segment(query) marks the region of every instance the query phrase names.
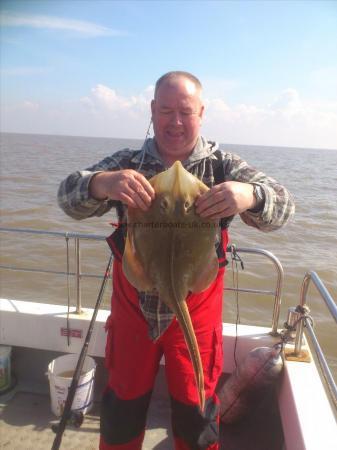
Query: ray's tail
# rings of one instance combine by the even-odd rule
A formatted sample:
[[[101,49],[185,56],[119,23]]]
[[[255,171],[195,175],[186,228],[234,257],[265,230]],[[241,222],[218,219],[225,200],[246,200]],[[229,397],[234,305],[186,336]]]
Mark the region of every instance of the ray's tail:
[[[176,305],[176,309],[175,313],[180,326],[182,329],[184,336],[190,355],[194,371],[197,389],[198,389],[199,399],[200,408],[203,413],[204,410],[205,402],[204,379],[203,368],[200,354],[198,345],[191,320],[186,301],[179,301]]]
[[[173,309],[184,336],[190,356],[193,367],[199,398],[199,403],[201,411],[204,412],[205,401],[204,380],[204,376],[202,363],[198,345],[190,315],[185,298],[187,294],[188,290],[184,293],[185,289],[177,289],[177,276],[175,264],[176,255],[180,252],[177,249],[177,237],[176,230],[174,229],[171,236],[172,240],[170,251],[170,273],[171,293],[172,297],[166,300],[170,300],[167,304]]]

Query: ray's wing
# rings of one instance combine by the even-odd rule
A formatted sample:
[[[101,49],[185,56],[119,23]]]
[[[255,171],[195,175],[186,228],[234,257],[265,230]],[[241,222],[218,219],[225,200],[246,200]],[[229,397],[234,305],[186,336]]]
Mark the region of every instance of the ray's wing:
[[[191,273],[191,277],[189,289],[194,293],[201,292],[208,288],[212,282],[213,282],[217,275],[219,267],[219,263],[214,244],[215,236],[211,231],[209,234],[205,233],[201,230],[198,241],[199,243],[199,248],[203,249],[198,254],[193,248],[193,257],[195,270]]]
[[[137,290],[142,291],[151,291],[154,287],[152,282],[145,270],[144,265],[141,261],[138,253],[136,249],[136,243],[135,234],[137,231],[133,225],[139,222],[133,219],[134,215],[130,207],[128,214],[128,228],[124,252],[122,261],[124,274],[128,280]]]

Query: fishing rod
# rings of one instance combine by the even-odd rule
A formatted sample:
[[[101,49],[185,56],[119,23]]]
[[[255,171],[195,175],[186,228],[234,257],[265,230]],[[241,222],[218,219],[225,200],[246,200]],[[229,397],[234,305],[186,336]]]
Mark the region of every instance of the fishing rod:
[[[58,425],[54,425],[52,428],[56,435],[51,450],[57,450],[60,448],[62,437],[66,427],[67,423],[71,417],[71,408],[79,381],[86,355],[96,319],[102,300],[104,291],[110,272],[113,259],[113,254],[111,253],[97,299],[96,303],[86,336],[74,373],[65,404],[61,419]],[[82,419],[83,421],[83,414]]]

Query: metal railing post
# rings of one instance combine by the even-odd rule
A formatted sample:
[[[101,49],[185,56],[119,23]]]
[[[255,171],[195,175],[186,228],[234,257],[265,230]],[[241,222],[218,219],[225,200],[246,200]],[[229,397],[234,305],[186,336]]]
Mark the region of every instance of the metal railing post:
[[[300,299],[300,305],[303,309],[306,305],[306,298],[310,282],[311,280],[324,301],[336,323],[337,321],[337,307],[332,298],[330,294],[320,279],[316,272],[312,271],[306,273],[303,280],[301,288]],[[304,328],[303,320],[301,320],[297,326],[295,342],[295,347],[294,352],[297,356],[301,350]]]
[[[304,320],[300,320],[296,328],[296,332],[294,354],[299,355],[301,351],[304,329],[305,325],[314,348],[324,377],[335,406],[337,406],[337,387],[323,352],[318,341],[311,324],[304,316]],[[333,319],[337,324],[337,306],[329,292],[315,271],[306,272],[302,283],[300,297],[300,307],[304,309],[307,307],[307,295],[310,282],[312,282],[329,310]]]
[[[80,244],[79,239],[77,236],[75,239],[75,264],[76,294],[76,313],[80,315],[82,311],[81,306],[81,265]]]
[[[294,353],[295,355],[299,355],[301,351],[303,337],[304,329],[304,321],[302,320],[301,319],[297,325],[296,330],[295,342]],[[306,303],[306,298],[311,277],[310,273],[306,273],[303,280],[301,288],[300,299],[300,305],[302,309]]]
[[[278,336],[278,326],[281,307],[282,297],[282,292],[284,277],[284,273],[282,265],[278,258],[270,252],[266,250],[257,248],[243,248],[238,247],[235,251],[239,253],[241,252],[251,254],[258,254],[262,255],[266,257],[273,263],[276,270],[277,274],[276,290],[274,292],[257,290],[237,289],[238,291],[256,293],[264,293],[270,295],[274,295],[274,302],[272,318],[272,323],[270,335],[274,336]],[[231,251],[231,246],[227,246],[227,252],[230,253]],[[226,290],[236,290],[234,289],[230,289],[226,288]]]

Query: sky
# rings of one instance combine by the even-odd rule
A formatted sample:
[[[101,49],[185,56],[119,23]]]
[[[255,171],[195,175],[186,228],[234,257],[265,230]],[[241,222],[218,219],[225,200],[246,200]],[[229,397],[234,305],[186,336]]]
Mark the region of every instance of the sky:
[[[51,0],[29,1],[1,0],[0,13],[0,131],[11,132],[144,139],[150,120],[150,107],[155,81],[164,73],[171,70],[184,70],[194,73],[204,85],[203,98],[206,108],[201,132],[205,137],[227,144],[239,144],[337,149],[337,1],[272,1],[199,1],[189,0],[171,1]]]

